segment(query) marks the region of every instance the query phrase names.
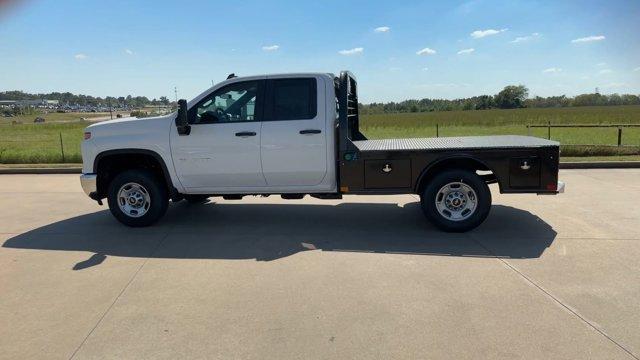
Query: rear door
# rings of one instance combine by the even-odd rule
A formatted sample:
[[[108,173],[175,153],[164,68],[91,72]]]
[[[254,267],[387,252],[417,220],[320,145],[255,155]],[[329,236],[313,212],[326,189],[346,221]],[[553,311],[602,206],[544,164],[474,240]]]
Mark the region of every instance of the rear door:
[[[265,106],[265,117],[262,123],[261,142],[261,157],[263,173],[268,186],[315,186],[322,182],[327,172],[327,139],[325,100],[324,82],[322,78],[309,77],[292,77],[268,79]]]

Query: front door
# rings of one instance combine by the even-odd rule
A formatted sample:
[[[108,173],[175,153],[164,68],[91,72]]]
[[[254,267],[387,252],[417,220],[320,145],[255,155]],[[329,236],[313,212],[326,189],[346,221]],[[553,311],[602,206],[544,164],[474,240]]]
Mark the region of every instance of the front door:
[[[262,173],[260,157],[260,147],[262,92],[264,80],[232,83],[216,90],[189,109],[188,114],[192,132],[187,136],[179,136],[172,130],[172,150],[175,165],[179,179],[185,188],[198,189],[218,189],[266,186],[266,182]]]
[[[324,84],[321,80],[314,77],[292,77],[267,80],[267,92],[265,106],[265,118],[262,124],[261,152],[263,173],[268,186],[315,186],[322,182],[327,172],[327,132],[332,130],[326,128],[325,113],[325,98],[324,89],[318,90],[318,84]]]

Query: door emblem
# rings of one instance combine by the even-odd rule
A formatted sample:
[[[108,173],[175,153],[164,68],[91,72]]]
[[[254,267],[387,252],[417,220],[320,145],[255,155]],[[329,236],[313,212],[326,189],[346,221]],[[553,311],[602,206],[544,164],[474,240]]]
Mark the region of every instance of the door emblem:
[[[382,170],[384,171],[382,172],[388,173],[392,171],[392,169],[389,164],[385,164],[385,165]]]
[[[524,160],[526,161],[523,161],[522,165],[520,166],[522,170],[529,170],[530,168],[530,164],[529,166],[528,161]]]

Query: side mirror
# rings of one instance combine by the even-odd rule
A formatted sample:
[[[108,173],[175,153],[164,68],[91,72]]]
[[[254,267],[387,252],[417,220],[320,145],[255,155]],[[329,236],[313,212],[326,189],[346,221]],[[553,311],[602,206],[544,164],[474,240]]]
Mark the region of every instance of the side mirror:
[[[187,112],[187,101],[184,99],[180,99],[178,102],[178,111],[177,116],[175,120],[175,124],[179,135],[189,135],[191,128],[188,123]]]

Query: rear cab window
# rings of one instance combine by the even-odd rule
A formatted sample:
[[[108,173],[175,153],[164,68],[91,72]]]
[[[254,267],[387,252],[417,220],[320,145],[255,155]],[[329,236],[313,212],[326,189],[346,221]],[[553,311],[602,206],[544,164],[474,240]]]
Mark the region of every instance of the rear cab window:
[[[286,120],[297,120],[314,119],[317,114],[317,82],[315,78],[288,78],[269,80],[267,100],[266,119],[275,121]]]

